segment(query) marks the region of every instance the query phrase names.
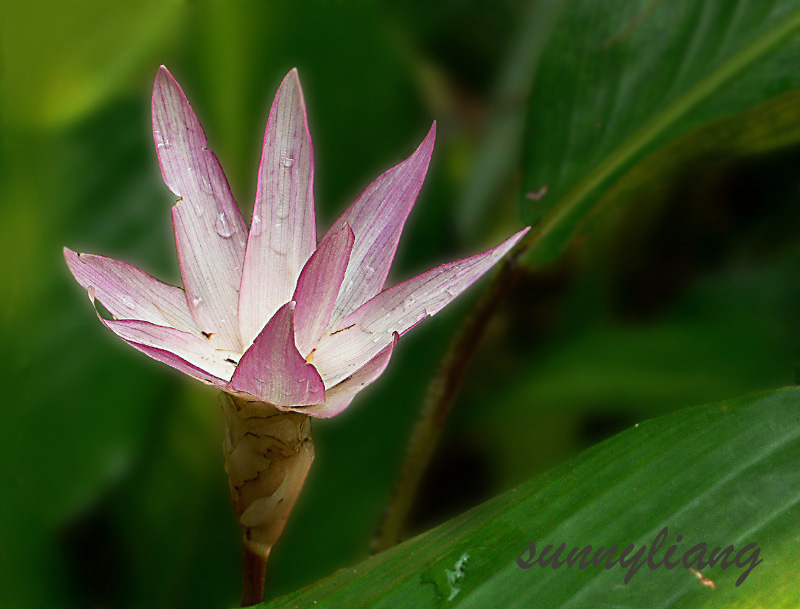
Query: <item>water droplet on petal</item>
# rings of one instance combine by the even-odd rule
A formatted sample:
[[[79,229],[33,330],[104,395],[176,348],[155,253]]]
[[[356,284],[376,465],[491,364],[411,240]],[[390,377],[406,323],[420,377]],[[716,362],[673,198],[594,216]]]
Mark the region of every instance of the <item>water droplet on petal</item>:
[[[218,235],[224,238],[229,238],[233,235],[234,231],[227,218],[224,213],[220,213],[215,222],[215,230]]]
[[[168,137],[162,135],[161,130],[154,130],[154,134],[156,141],[156,145],[158,149],[162,149],[166,148],[170,146],[170,141]]]
[[[251,235],[256,236],[260,235],[263,229],[263,224],[260,216],[257,215],[253,217],[250,232]]]
[[[136,305],[135,304],[132,300],[125,296],[121,296],[121,299],[124,306],[131,310],[135,310],[136,309]]]
[[[192,298],[192,302],[193,306],[197,307],[198,306],[203,302],[203,298],[199,296]]]
[[[213,194],[213,189],[211,184],[208,179],[205,175],[201,174],[200,187],[203,192],[207,194]]]
[[[364,271],[365,277],[366,278],[368,278],[375,274],[375,270],[374,267],[367,265]]]
[[[286,255],[288,250],[288,243],[286,240],[276,239],[271,239],[270,246],[273,251],[280,255]]]
[[[294,163],[294,159],[290,157],[286,157],[283,162],[283,166],[288,168],[292,167]]]
[[[454,297],[458,295],[458,293],[454,288],[450,287],[449,287],[445,290],[450,297]]]
[[[415,296],[411,295],[410,294],[405,300],[403,304],[404,308],[404,309],[408,310],[409,309],[415,304],[416,300],[417,300]]]

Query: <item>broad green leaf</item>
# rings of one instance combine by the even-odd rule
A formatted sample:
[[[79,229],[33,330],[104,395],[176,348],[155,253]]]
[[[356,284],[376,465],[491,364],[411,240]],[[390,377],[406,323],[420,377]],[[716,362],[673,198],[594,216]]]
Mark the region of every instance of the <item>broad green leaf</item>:
[[[632,608],[769,606],[794,608],[800,593],[795,567],[800,556],[800,422],[800,389],[789,388],[688,409],[642,423],[590,449],[577,458],[477,508],[352,569],[343,570],[315,585],[266,605],[272,609],[295,607],[442,607],[481,608],[626,606]],[[740,566],[701,568],[702,575],[715,584],[713,591],[685,567],[651,570],[645,565],[625,584],[626,569],[616,566],[609,569],[568,567],[520,569],[516,560],[533,540],[538,552],[546,545],[573,547],[647,546],[644,556],[663,527],[668,527],[667,541],[654,558],[660,562],[667,547],[677,545],[673,559],[680,559],[693,545],[705,542],[712,548],[733,545],[735,554],[751,543],[756,544],[762,562],[751,569],[740,587],[735,583],[748,569],[748,551],[740,554]]]
[[[535,245],[528,257],[542,262],[557,255],[600,196],[645,157],[674,138],[711,121],[743,111],[800,85],[800,73],[796,68],[800,55],[800,6],[790,0],[754,0],[694,2],[684,0],[671,2],[618,0],[601,3],[585,0],[565,4],[542,58],[532,93],[526,137],[525,170],[520,209],[524,222],[538,222]]]
[[[646,198],[651,206],[654,200],[664,200],[672,194],[673,190],[665,187],[687,172],[697,172],[708,166],[734,158],[765,154],[800,142],[800,90],[792,90],[746,111],[710,123],[676,138],[643,160],[605,191],[594,207],[593,212],[602,213],[606,210],[621,209],[619,205],[635,198],[639,201]]]

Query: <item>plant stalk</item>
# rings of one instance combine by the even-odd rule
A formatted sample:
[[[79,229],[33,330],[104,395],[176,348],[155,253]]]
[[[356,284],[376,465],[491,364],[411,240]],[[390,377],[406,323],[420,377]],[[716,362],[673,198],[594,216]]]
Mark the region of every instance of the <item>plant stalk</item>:
[[[253,552],[246,544],[243,549],[243,555],[242,570],[243,574],[242,581],[242,587],[241,606],[246,607],[262,602],[264,597],[267,557]]]
[[[532,240],[524,239],[505,259],[453,340],[435,375],[429,383],[419,418],[413,431],[401,473],[372,543],[372,552],[377,553],[398,544],[404,533],[409,515],[414,505],[420,483],[440,440],[441,434],[474,354],[490,320],[521,273],[517,260],[532,244]]]

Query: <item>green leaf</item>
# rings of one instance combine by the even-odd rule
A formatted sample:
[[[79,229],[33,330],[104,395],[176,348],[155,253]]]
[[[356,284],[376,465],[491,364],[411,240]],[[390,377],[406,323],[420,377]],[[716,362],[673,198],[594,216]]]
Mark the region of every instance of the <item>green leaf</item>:
[[[570,462],[420,536],[348,570],[343,570],[311,587],[268,604],[271,609],[295,607],[568,607],[615,606],[638,607],[725,607],[744,606],[795,607],[800,590],[795,567],[800,556],[800,466],[800,389],[789,388],[688,409],[639,424],[591,449]],[[735,583],[748,569],[746,552],[740,555],[740,566],[702,568],[702,575],[714,582],[715,590],[705,586],[685,567],[651,570],[645,565],[625,584],[626,569],[616,566],[609,569],[568,567],[520,569],[516,560],[534,540],[538,552],[546,545],[573,547],[648,546],[644,556],[663,527],[669,527],[667,540],[654,558],[659,562],[668,546],[678,546],[671,558],[679,559],[694,545],[705,541],[710,549],[734,545],[734,553],[755,542],[762,562],[751,569],[741,586]]]
[[[693,172],[728,159],[768,153],[800,142],[800,90],[793,90],[731,117],[712,122],[673,140],[635,166],[603,193],[593,209],[600,213],[615,208],[631,199],[655,201],[675,194],[668,186],[688,171]]]
[[[525,222],[538,222],[536,241],[528,257],[539,262],[555,258],[577,229],[581,220],[608,188],[663,144],[704,124],[748,109],[800,85],[800,73],[796,69],[800,55],[800,11],[796,2],[743,0],[736,2],[660,2],[656,0],[597,2],[586,0],[570,3],[555,26],[538,71],[529,109],[520,214]],[[759,118],[770,121],[769,112],[763,112]]]

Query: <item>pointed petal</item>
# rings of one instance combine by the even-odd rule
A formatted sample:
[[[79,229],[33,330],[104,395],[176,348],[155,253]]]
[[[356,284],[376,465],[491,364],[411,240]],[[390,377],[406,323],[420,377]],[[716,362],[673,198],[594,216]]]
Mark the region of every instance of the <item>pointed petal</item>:
[[[422,186],[432,154],[436,131],[435,121],[425,139],[411,156],[376,179],[337,220],[329,231],[328,236],[345,222],[350,224],[356,237],[349,267],[344,280],[344,286],[337,300],[333,316],[334,323],[340,320],[381,291],[394,258],[404,224]]]
[[[301,354],[309,354],[316,345],[330,324],[331,314],[344,277],[354,242],[354,233],[346,223],[342,229],[325,238],[303,268],[297,283],[293,298],[297,303],[295,314],[296,338],[297,347]]]
[[[270,112],[265,134],[259,171],[256,197],[243,272],[239,306],[241,334],[245,345],[252,341],[279,307],[291,299],[300,272],[316,247],[316,232],[313,196],[313,153],[303,96],[296,70],[292,70],[285,78],[276,95]]]
[[[314,359],[315,365],[327,386],[335,385],[361,367],[391,342],[394,331],[402,335],[426,317],[434,315],[485,273],[511,249],[530,228],[526,228],[496,247],[471,257],[444,264],[382,292],[345,318],[324,335],[317,347]]]
[[[206,148],[207,141],[201,126],[180,87],[163,65],[155,81],[152,104],[154,137],[162,173],[166,184],[180,199],[173,208],[173,218],[179,262],[189,308],[199,329],[215,335],[221,344],[232,350],[242,349],[238,328],[238,293],[245,250],[245,224],[240,214],[223,171],[214,153]]]
[[[186,332],[140,320],[106,320],[97,311],[97,316],[104,325],[133,347],[151,357],[208,384],[223,388],[235,371],[235,364],[226,360],[232,354],[218,350],[206,339]],[[88,290],[90,300],[94,303],[96,298],[94,288],[90,286]]]
[[[296,410],[308,415],[323,418],[330,418],[343,411],[350,403],[357,393],[373,382],[383,373],[387,366],[399,338],[398,334],[394,333],[392,342],[382,350],[369,362],[350,377],[325,391],[325,402],[320,404]]]
[[[104,324],[122,339],[144,353],[189,375],[222,388],[234,373],[235,365],[232,361],[225,361],[225,355],[229,353],[217,350],[207,340],[174,329],[134,320],[103,320]]]
[[[129,344],[144,354],[161,363],[163,363],[181,372],[204,383],[215,387],[219,389],[224,390],[227,380],[215,376],[181,358],[172,352],[158,348],[138,343],[126,341]]]
[[[183,290],[163,283],[130,264],[96,255],[79,254],[64,247],[65,259],[72,273],[80,285],[86,289],[93,288],[95,296],[116,319],[135,319],[199,334],[189,310]]]
[[[324,401],[325,392],[322,380],[313,365],[307,363],[295,346],[294,325],[295,303],[291,301],[278,310],[242,357],[229,385],[229,390],[246,393],[260,400],[281,407],[286,407],[313,404]]]

